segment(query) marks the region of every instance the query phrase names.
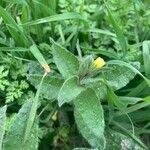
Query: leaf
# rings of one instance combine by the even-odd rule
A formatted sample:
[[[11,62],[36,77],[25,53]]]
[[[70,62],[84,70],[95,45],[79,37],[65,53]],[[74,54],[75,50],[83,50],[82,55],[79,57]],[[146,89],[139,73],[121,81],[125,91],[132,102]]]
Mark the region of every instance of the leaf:
[[[104,118],[103,109],[100,102],[95,93],[93,90],[88,88],[84,91],[80,93],[80,94],[74,101],[75,108],[74,113],[75,119],[79,130],[84,138],[89,142],[91,146],[95,148],[104,149],[105,147],[105,142],[104,133],[104,126],[105,128]]]
[[[50,73],[50,69],[45,59],[35,44],[31,46],[30,49],[30,50],[34,56],[39,62],[48,74],[49,71]]]
[[[104,76],[107,81],[108,85],[114,89],[115,90],[117,90],[127,85],[130,81],[131,80],[135,77],[136,73],[135,73],[129,69],[127,69],[127,68],[123,66],[111,65],[109,70],[104,71],[103,76],[104,74]]]
[[[85,84],[87,84],[85,85],[91,88],[95,91],[97,95],[100,99],[104,99],[106,97],[107,93],[107,89],[106,85],[102,82],[103,78],[104,77],[107,82],[107,83],[113,90],[117,90],[127,85],[130,81],[131,80],[135,77],[136,73],[135,73],[129,69],[126,68],[126,67],[114,65],[111,65],[109,69],[105,70],[102,75],[99,75],[98,77],[91,79],[87,80]]]
[[[57,21],[61,21],[71,19],[77,19],[84,20],[84,18],[80,15],[77,13],[66,13],[62,14],[58,14],[43,18],[32,21],[21,25],[26,26],[30,26],[40,24],[51,22]]]
[[[143,75],[134,67],[128,63],[118,60],[112,60],[106,63],[111,64],[113,64],[121,66],[123,66],[129,69],[133,72],[141,76],[145,81],[148,85],[150,88],[150,80]]]
[[[128,107],[126,109],[125,108],[123,112],[122,111],[116,113],[117,115],[121,115],[125,113],[124,112],[129,113],[136,111],[142,108],[146,107],[150,105],[150,96],[146,96],[148,97],[143,98],[143,102],[139,103],[138,103],[135,105]]]
[[[58,93],[60,89],[63,84],[64,80],[60,78],[52,76],[46,76],[43,82],[40,93],[44,98],[49,99],[56,99],[58,97]],[[38,88],[39,86],[39,82],[41,78],[41,75],[36,75],[32,74],[34,75],[30,75],[29,74],[28,79],[33,86],[35,86],[35,88]]]
[[[130,97],[120,96],[119,99],[123,104],[124,102],[124,106],[127,107],[129,105],[133,105],[143,100],[142,98],[132,97]]]
[[[88,30],[88,32],[95,33],[102,34],[114,37],[116,37],[116,34],[113,33],[107,30],[104,30],[96,28],[92,28]]]
[[[6,122],[6,111],[7,107],[5,106],[1,108],[0,109],[0,150],[2,149],[2,145],[5,132]]]
[[[71,101],[79,95],[84,89],[85,88],[79,85],[79,81],[78,77],[74,76],[75,77],[72,77],[66,80],[60,90],[58,96],[58,102],[59,106],[64,105],[62,104],[67,103]]]
[[[109,149],[114,150],[121,150],[125,148],[127,150],[135,149],[140,150],[144,149],[136,143],[135,142],[134,140],[127,136],[121,133],[109,130],[107,130],[108,132],[107,131],[107,136],[106,140],[107,138],[107,143],[106,150],[111,150]]]
[[[24,144],[24,136],[27,124],[27,121],[29,117],[30,111],[32,106],[32,102],[30,101],[26,103],[25,103],[19,111],[15,118],[15,119],[9,131],[6,136],[4,143],[4,150],[20,150],[21,147],[21,150],[37,150],[38,148],[38,126],[37,122],[34,122],[31,130],[30,135],[26,142]]]
[[[70,52],[65,49],[59,45],[51,39],[53,51],[53,55],[54,61],[58,69],[64,78],[68,78],[72,76],[77,75],[79,68],[79,62],[77,58]]]
[[[90,54],[88,53],[93,54],[93,53],[98,55],[100,55],[98,54],[103,55],[110,58],[117,59],[119,58],[118,54],[116,52],[112,51],[107,51],[109,50],[102,48],[104,49],[100,48],[102,49],[97,49],[86,47],[81,46],[81,47],[85,52],[86,50],[86,53]]]
[[[93,78],[90,82],[90,80],[85,82],[88,82],[84,84],[86,85],[86,86],[93,89],[94,90],[96,94],[99,99],[104,99],[106,97],[107,93],[107,88],[105,84],[99,79],[101,78],[95,79],[97,78]]]
[[[124,56],[127,52],[127,42],[124,36],[122,31],[119,26],[116,20],[112,14],[112,13],[109,8],[106,4],[107,3],[105,3],[107,10],[109,19],[114,29],[117,36],[117,38],[119,42],[121,47],[124,54]]]
[[[144,41],[143,44],[143,54],[144,64],[145,72],[146,76],[150,75],[150,41]]]
[[[23,45],[27,46],[31,43],[30,42],[26,36],[22,31],[21,29],[15,21],[5,9],[0,6],[0,15],[3,19],[5,23],[6,24],[9,31],[16,43],[20,45],[21,46],[25,46]]]
[[[34,123],[35,118],[37,109],[38,107],[38,101],[42,85],[44,79],[46,75],[47,74],[44,74],[41,80],[38,88],[34,98],[33,101],[32,106],[31,104],[31,109],[29,113],[28,120],[27,118],[27,123],[24,133],[25,131],[23,142],[25,143],[30,136],[29,136],[33,125]]]
[[[20,4],[27,5],[27,4],[26,0],[4,0],[4,1],[13,3]]]
[[[125,107],[124,103],[120,101],[120,100],[116,94],[114,92],[111,87],[108,86],[107,89],[107,95],[110,102],[111,100],[111,103],[118,107],[120,109],[124,107]]]
[[[115,126],[121,130],[122,130],[123,133],[126,133],[124,134],[131,138],[134,142],[138,144],[138,145],[146,150],[148,150],[146,146],[145,146],[143,142],[140,142],[142,141],[138,139],[140,138],[138,138],[127,129],[122,126],[123,125],[115,121],[112,121]],[[141,150],[141,149],[140,148],[140,150]]]

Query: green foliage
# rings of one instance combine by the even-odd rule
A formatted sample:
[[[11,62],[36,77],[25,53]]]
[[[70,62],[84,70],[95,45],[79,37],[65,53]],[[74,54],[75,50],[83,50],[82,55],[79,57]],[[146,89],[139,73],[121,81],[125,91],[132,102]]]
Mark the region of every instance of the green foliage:
[[[150,73],[150,66],[149,68],[150,62],[150,41],[144,41],[143,44],[143,55],[144,63],[145,73],[147,77]]]
[[[6,108],[8,107],[5,106],[1,108],[0,109],[0,134],[1,132],[0,137],[0,149],[2,149],[3,138],[5,133],[6,119]]]
[[[79,85],[79,81],[78,77],[74,76],[75,77],[72,77],[66,80],[62,86],[59,92],[58,97],[58,102],[59,106],[60,106],[65,103],[67,103],[71,101],[77,97],[84,89],[85,88]]]
[[[86,89],[85,91],[81,92],[81,93],[74,101],[75,109],[74,113],[76,122],[77,122],[77,125],[84,138],[92,145],[90,146],[100,149],[105,149],[105,139],[103,134],[105,125],[104,120],[103,110],[99,100],[98,99],[94,91],[90,89]]]
[[[112,131],[108,131],[107,135],[108,134],[107,138],[108,136],[107,140],[108,144],[107,145],[106,150],[112,149],[113,150],[126,148],[127,149],[136,149],[143,150],[143,148],[136,144],[133,140],[134,139],[132,139],[125,135],[124,134]]]
[[[53,51],[54,60],[57,66],[57,67],[64,78],[66,78],[70,77],[74,75],[77,75],[77,72],[79,68],[79,62],[77,58],[71,53],[62,47],[60,46],[56,43],[52,41]]]
[[[16,116],[14,121],[10,129],[6,135],[4,142],[4,150],[11,150],[20,149],[20,147],[24,150],[28,149],[35,150],[37,149],[38,145],[38,125],[36,121],[34,123],[32,127],[32,129],[29,136],[27,141],[24,142],[25,129],[26,129],[28,117],[29,117],[29,113],[32,105],[32,102],[26,102],[28,103],[24,104]]]
[[[27,82],[23,80],[21,81],[20,82],[20,83],[17,81],[12,82],[6,90],[7,91],[6,98],[6,103],[8,103],[14,101],[16,99],[18,99],[22,97],[23,95],[24,90],[28,89],[29,86]]]
[[[140,1],[142,0],[106,0],[90,0],[86,1],[82,0],[15,0],[0,0],[0,100],[0,138],[0,149],[8,150],[49,149],[99,150],[108,149],[116,150],[125,149],[150,149],[150,143],[149,131],[150,123],[150,116],[149,112],[150,108],[150,80],[149,76],[150,70],[150,50],[149,46],[150,36],[150,6],[148,0]],[[101,61],[97,61],[99,67],[94,66],[96,60],[104,60],[104,66]],[[101,56],[104,59],[96,59]],[[6,103],[7,105],[7,114],[6,111]]]
[[[9,82],[6,78],[8,74],[8,70],[6,70],[5,71],[4,66],[0,66],[0,90],[4,91],[7,86],[9,85]]]

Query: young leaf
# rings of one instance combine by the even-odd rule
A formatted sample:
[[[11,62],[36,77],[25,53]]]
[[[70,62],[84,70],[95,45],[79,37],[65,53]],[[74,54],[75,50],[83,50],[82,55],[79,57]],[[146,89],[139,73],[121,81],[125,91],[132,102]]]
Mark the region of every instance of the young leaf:
[[[1,108],[0,109],[0,150],[2,149],[2,145],[5,131],[6,121],[6,108],[8,107],[5,106]]]
[[[53,52],[54,61],[58,69],[64,78],[68,78],[72,76],[77,75],[79,68],[79,62],[77,58],[70,52],[65,49],[59,45],[51,39],[52,44]]]
[[[79,85],[79,81],[78,77],[74,76],[75,77],[72,77],[66,80],[61,88],[59,93],[58,96],[58,102],[59,106],[60,106],[67,102],[67,103],[71,101],[79,95],[84,89],[85,88]]]
[[[25,131],[27,124],[27,122],[32,105],[32,102],[30,101],[26,103],[25,103],[19,111],[9,131],[6,136],[4,143],[4,145],[3,149],[6,150],[19,150],[21,147],[21,150],[37,150],[38,148],[38,125],[35,121],[33,124],[31,131],[29,135],[29,137],[25,143],[24,141],[24,137]]]
[[[93,90],[89,88],[82,92],[81,92],[79,96],[75,99],[74,100],[75,109],[74,112],[76,122],[79,130],[84,138],[89,142],[91,146],[95,148],[103,149],[105,148],[105,144],[104,131],[105,124],[104,122],[104,118],[103,109],[100,102],[95,93]]]

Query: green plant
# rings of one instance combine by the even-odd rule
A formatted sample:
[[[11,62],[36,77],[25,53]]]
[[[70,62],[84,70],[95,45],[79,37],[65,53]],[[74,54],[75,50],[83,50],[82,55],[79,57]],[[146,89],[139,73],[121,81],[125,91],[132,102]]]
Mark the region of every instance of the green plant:
[[[150,34],[149,30],[150,24],[149,18],[150,14],[149,10],[150,6],[148,1],[134,0],[109,0],[105,1],[101,0],[90,0],[86,1],[82,0],[44,0],[0,0],[0,86],[0,149],[9,150],[35,150],[40,149],[45,150],[52,149],[97,150],[144,149],[149,149],[150,145],[149,131],[150,123],[150,117],[149,113],[150,107],[150,71],[149,67],[150,63]]]

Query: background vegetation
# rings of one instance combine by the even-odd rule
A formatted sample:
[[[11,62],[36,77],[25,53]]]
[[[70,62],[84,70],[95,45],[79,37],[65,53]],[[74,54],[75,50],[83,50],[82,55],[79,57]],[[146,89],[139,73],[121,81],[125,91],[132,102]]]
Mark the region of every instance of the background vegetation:
[[[108,0],[106,1],[100,0],[0,0],[0,149],[9,150],[58,150],[69,150],[73,149],[78,150],[86,150],[91,149],[104,150],[135,150],[150,149],[150,82],[149,78],[150,72],[150,0]],[[103,58],[105,62],[101,59],[97,57]]]

